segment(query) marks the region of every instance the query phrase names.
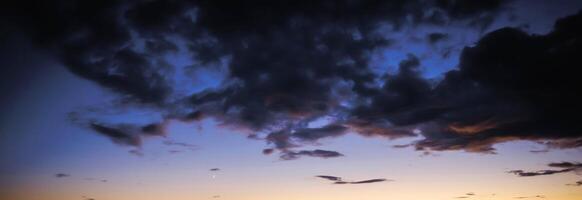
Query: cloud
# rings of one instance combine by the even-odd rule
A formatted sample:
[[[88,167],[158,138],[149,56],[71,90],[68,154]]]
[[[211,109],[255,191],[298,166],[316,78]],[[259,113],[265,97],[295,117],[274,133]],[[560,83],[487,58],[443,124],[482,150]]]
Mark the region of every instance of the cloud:
[[[548,164],[549,167],[564,168],[572,168],[576,169],[578,168],[582,168],[582,163],[566,162],[559,162],[557,163],[552,163]]]
[[[332,181],[340,181],[343,179],[340,177],[333,176],[323,175],[319,175],[315,177],[326,179]]]
[[[331,158],[340,157],[344,156],[344,155],[338,152],[325,150],[315,149],[317,150],[311,150],[291,151],[283,151],[281,154],[280,158],[283,160],[292,160],[297,159],[304,156],[322,158]]]
[[[297,147],[304,143],[312,143],[324,138],[337,137],[345,134],[348,129],[348,127],[342,125],[334,124],[330,124],[322,127],[316,128],[303,128],[285,129],[270,133],[266,138],[266,141],[274,145],[276,149],[286,151],[291,148]],[[317,154],[328,154],[332,152],[319,151],[315,151],[311,152],[307,151],[303,151],[298,153],[303,155],[313,154],[317,157]],[[288,152],[291,154],[298,154],[293,152]]]
[[[222,169],[218,168],[211,168],[210,171],[219,171]]]
[[[545,175],[549,175],[563,173],[569,172],[581,169],[582,167],[582,163],[562,162],[558,162],[560,163],[549,163],[548,166],[551,167],[557,168],[561,168],[563,169],[555,170],[542,170],[530,172],[525,171],[521,170],[514,170],[508,171],[508,173],[512,173],[518,176],[523,177],[528,177]]]
[[[107,179],[103,179],[91,178],[85,178],[82,180],[91,181],[96,181],[104,183],[109,181]]]
[[[516,199],[520,199],[535,198],[540,198],[544,199],[546,197],[543,195],[538,195],[534,196],[527,196],[513,197]]]
[[[357,181],[347,182],[350,184],[364,184],[371,183],[384,182],[389,180],[385,179],[370,179],[368,180]]]
[[[98,133],[110,138],[113,142],[120,144],[134,146],[141,146],[142,141],[140,137],[132,133],[128,132],[130,130],[126,130],[130,127],[110,127],[94,123],[90,125],[92,129]]]
[[[465,47],[461,54],[459,68],[446,73],[444,79],[434,86],[414,73],[413,68],[402,65],[400,74],[387,81],[387,87],[377,95],[371,104],[358,109],[354,116],[370,120],[386,120],[400,126],[418,126],[422,131],[423,139],[413,143],[418,150],[462,150],[470,152],[495,153],[494,144],[517,140],[549,141],[545,143],[551,148],[573,148],[580,147],[580,125],[574,117],[581,111],[579,104],[581,96],[576,88],[580,81],[575,75],[573,66],[581,65],[576,52],[582,44],[569,42],[580,40],[582,12],[557,21],[553,31],[546,35],[531,35],[514,28],[502,28],[486,35],[472,47]]]
[[[266,148],[268,149],[263,149],[262,153],[266,155],[269,155],[273,153],[274,151],[274,149]]]
[[[59,173],[55,174],[56,179],[57,178],[61,178],[70,177],[71,175],[63,173]]]
[[[539,176],[542,175],[550,175],[559,173],[563,173],[572,171],[572,169],[565,169],[561,170],[541,170],[533,172],[526,172],[522,170],[514,170],[508,171],[508,173],[512,173],[517,175],[521,177]]]
[[[465,196],[460,196],[454,197],[458,199],[472,198],[470,197],[475,196],[475,193],[471,192],[467,193],[466,192]]]
[[[463,48],[457,69],[447,72],[439,82],[422,76],[423,65],[422,58],[411,54],[399,64],[397,73],[379,74],[372,65],[373,56],[393,46],[396,38],[390,38],[388,33],[405,27],[422,25],[441,26],[454,22],[462,22],[480,30],[486,30],[500,13],[506,10],[509,1],[457,1],[451,0],[403,1],[346,1],[295,3],[263,2],[260,7],[251,2],[157,1],[112,1],[84,2],[45,1],[33,3],[15,3],[0,8],[9,17],[0,19],[10,27],[8,32],[30,38],[37,47],[45,49],[75,75],[91,81],[118,94],[118,103],[156,110],[164,120],[188,121],[212,118],[224,125],[267,135],[264,139],[270,146],[265,155],[277,149],[286,159],[307,156],[325,158],[341,156],[340,152],[322,151],[298,151],[294,149],[326,139],[353,133],[372,137],[395,138],[422,136],[420,140],[410,144],[420,151],[436,151],[459,150],[470,152],[495,153],[494,144],[518,140],[544,141],[549,148],[576,148],[582,146],[581,126],[576,117],[581,111],[582,96],[576,86],[582,84],[574,67],[582,65],[580,58],[582,13],[558,20],[552,31],[544,35],[532,35],[515,28],[502,28],[485,34],[475,45]],[[165,135],[165,123],[138,125],[126,123],[109,123],[93,120],[84,125],[117,144],[139,147],[144,137]],[[184,73],[198,69],[219,72],[224,77],[216,80],[216,85],[190,90],[182,88],[183,81],[207,74]],[[332,116],[332,122],[320,127],[309,127],[309,123],[324,116]],[[445,39],[445,33],[435,32],[426,37],[434,43]],[[178,54],[184,56],[188,64],[179,64],[168,58]]]
[[[89,126],[91,129],[100,134],[109,138],[114,142],[122,145],[138,147],[142,145],[142,141],[144,137],[153,136],[165,136],[165,132],[163,130],[164,125],[158,124],[151,124],[141,127],[139,127],[133,124],[123,124],[107,125],[95,122],[92,122]],[[168,145],[172,145],[172,143]]]
[[[186,148],[192,151],[197,150],[200,148],[196,145],[188,143],[182,142],[177,142],[169,140],[166,141],[164,141],[163,144],[169,146],[174,146]]]
[[[429,43],[434,44],[438,42],[443,41],[448,39],[449,35],[445,33],[431,33],[427,35],[427,41],[428,39]]]
[[[582,186],[582,180],[580,181],[578,181],[572,184],[568,184],[566,185],[573,186]]]
[[[378,182],[393,181],[391,180],[381,178],[377,179],[372,179],[357,181],[344,181],[341,177],[324,175],[319,175],[315,177],[325,179],[333,182],[335,184],[363,184],[376,183]]]

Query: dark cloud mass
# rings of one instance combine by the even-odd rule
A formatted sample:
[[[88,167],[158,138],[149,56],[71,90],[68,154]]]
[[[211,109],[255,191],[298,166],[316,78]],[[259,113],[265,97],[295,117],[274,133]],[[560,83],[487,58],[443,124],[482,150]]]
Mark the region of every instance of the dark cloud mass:
[[[322,150],[298,151],[294,148],[350,133],[388,138],[424,136],[410,145],[419,150],[462,150],[472,152],[494,152],[493,144],[514,140],[542,140],[551,148],[574,148],[582,145],[582,128],[576,117],[581,110],[581,80],[574,71],[581,65],[582,39],[582,13],[558,20],[553,31],[546,35],[531,35],[515,28],[503,28],[487,34],[474,45],[463,50],[458,68],[445,74],[439,83],[421,76],[422,59],[411,54],[399,66],[396,74],[379,74],[372,69],[371,58],[378,52],[391,47],[394,41],[387,33],[409,26],[426,24],[439,26],[454,22],[462,22],[482,30],[489,26],[498,14],[506,9],[507,1],[496,0],[484,1],[431,0],[425,1],[317,1],[308,3],[295,1],[127,1],[39,1],[8,3],[0,9],[7,17],[1,18],[3,35],[24,35],[40,48],[46,49],[74,74],[94,82],[120,95],[121,103],[155,109],[164,117],[164,122],[143,125],[113,124],[95,120],[87,122],[89,128],[119,144],[133,146],[141,145],[143,137],[165,135],[164,128],[168,120],[190,121],[212,118],[225,125],[267,135],[263,138],[273,147],[265,150],[266,155],[280,150],[282,159],[289,160],[304,156],[327,158],[342,156],[339,152]],[[207,87],[195,92],[184,92],[175,76],[194,76],[183,72],[183,68],[223,71],[225,76],[216,87]],[[191,62],[182,67],[167,56],[181,52]],[[432,43],[447,40],[447,33],[432,33],[426,37]],[[333,122],[319,126],[308,126],[311,121],[330,116]]]
[[[323,175],[320,175],[316,176],[316,177],[329,180],[332,181],[341,181],[341,177],[331,176]]]
[[[427,35],[427,37],[428,41],[432,44],[448,39],[449,36],[447,34],[443,33],[431,33]]]
[[[412,109],[384,112],[386,118],[401,125],[422,124],[424,139],[415,143],[418,149],[445,150],[462,150],[478,152],[493,152],[493,144],[501,142],[521,139],[528,140],[552,140],[550,148],[567,148],[580,147],[581,128],[575,116],[581,111],[580,80],[576,72],[576,66],[581,66],[580,56],[582,45],[580,38],[582,30],[582,12],[578,14],[558,20],[553,31],[546,35],[530,35],[520,30],[512,28],[505,28],[494,31],[486,35],[473,47],[467,47],[463,50],[460,60],[459,69],[448,72],[443,80],[428,94],[420,92],[428,90],[419,83],[406,85],[420,87],[404,91],[420,91],[412,94],[414,98]]]

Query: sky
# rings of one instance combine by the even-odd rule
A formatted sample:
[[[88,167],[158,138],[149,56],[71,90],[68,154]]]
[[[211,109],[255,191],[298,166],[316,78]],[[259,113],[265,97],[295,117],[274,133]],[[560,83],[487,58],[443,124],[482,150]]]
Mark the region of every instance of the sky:
[[[150,0],[90,1],[36,1],[2,2],[0,10],[0,199],[23,200],[185,200],[210,199],[233,200],[436,200],[459,199],[492,200],[526,199],[579,200],[582,196],[582,127],[578,116],[582,109],[582,83],[577,68],[582,65],[582,1],[498,0],[476,1],[443,0],[373,1],[173,1]]]

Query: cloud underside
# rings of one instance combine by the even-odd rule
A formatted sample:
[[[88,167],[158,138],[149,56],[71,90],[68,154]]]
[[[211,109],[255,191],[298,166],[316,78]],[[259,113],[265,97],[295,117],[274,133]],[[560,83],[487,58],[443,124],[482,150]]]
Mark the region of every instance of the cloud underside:
[[[323,150],[299,151],[295,148],[351,133],[374,137],[393,138],[423,136],[409,145],[418,150],[429,151],[460,150],[471,152],[493,153],[495,143],[517,140],[544,141],[547,146],[554,148],[574,148],[582,146],[582,126],[577,117],[582,109],[581,80],[574,71],[581,63],[582,41],[582,13],[558,20],[551,32],[545,35],[531,35],[514,28],[504,28],[487,33],[474,46],[463,48],[457,69],[447,72],[438,83],[420,76],[422,59],[412,55],[400,62],[399,71],[394,74],[379,74],[372,69],[370,59],[374,53],[391,47],[394,38],[386,38],[386,32],[401,30],[405,26],[428,25],[438,26],[456,22],[463,22],[483,28],[508,4],[504,1],[340,1],[300,3],[292,1],[284,3],[280,2],[162,1],[87,1],[72,3],[42,1],[36,6],[14,4],[0,10],[14,17],[2,20],[14,26],[9,31],[21,33],[29,37],[41,48],[49,49],[73,73],[120,94],[121,102],[155,109],[164,115],[163,122],[146,125],[112,124],[90,121],[86,126],[117,143],[130,146],[140,146],[143,136],[164,136],[167,120],[191,121],[211,118],[229,126],[266,134],[262,138],[273,147],[264,154],[280,151],[282,160],[305,156],[326,158],[342,156],[339,152]],[[186,73],[179,67],[186,67],[191,72],[200,69],[227,72],[219,86],[192,93],[182,93],[172,78],[178,73]],[[190,61],[189,66],[175,66],[167,56],[184,51]],[[448,36],[444,33],[434,33],[427,36],[428,43],[446,42]],[[331,116],[331,122],[319,127],[308,126],[313,120]]]
[[[376,183],[380,182],[391,181],[391,180],[380,178],[376,179],[372,179],[357,181],[346,181],[341,178],[342,177],[323,175],[318,175],[317,178],[319,178],[331,181],[334,183],[332,184],[363,184]]]

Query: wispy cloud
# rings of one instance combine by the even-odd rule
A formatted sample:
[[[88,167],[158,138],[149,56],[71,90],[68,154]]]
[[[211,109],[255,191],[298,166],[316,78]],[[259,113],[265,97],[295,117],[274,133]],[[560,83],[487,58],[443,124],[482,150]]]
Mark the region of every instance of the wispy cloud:
[[[304,156],[322,158],[331,158],[340,157],[344,156],[344,155],[338,152],[325,150],[315,149],[317,150],[309,150],[293,151],[289,150],[282,152],[280,158],[283,160],[292,160],[297,159]]]
[[[566,185],[573,186],[582,186],[582,180],[578,181],[574,183],[568,184]]]
[[[58,173],[54,175],[56,178],[62,178],[69,177],[72,175],[68,174],[62,173]]]
[[[522,199],[535,198],[539,198],[543,199],[547,198],[543,195],[538,195],[534,196],[525,196],[513,197],[516,199]]]
[[[315,177],[328,180],[331,181],[333,181],[333,184],[362,184],[377,183],[379,182],[394,181],[392,180],[382,178],[372,179],[357,181],[347,181],[340,177],[335,176],[323,175],[317,175],[319,176],[315,176]]]
[[[198,146],[193,144],[182,142],[178,142],[170,140],[167,140],[163,142],[163,144],[169,146],[182,147],[192,151],[198,150],[199,148]]]
[[[554,170],[553,169],[549,170],[528,171],[520,170],[514,170],[508,171],[508,173],[512,173],[518,176],[523,177],[529,177],[536,176],[549,175],[563,173],[574,171],[582,168],[582,163],[566,162],[560,162],[556,163],[549,163],[548,166],[550,167],[559,168],[563,168]]]

